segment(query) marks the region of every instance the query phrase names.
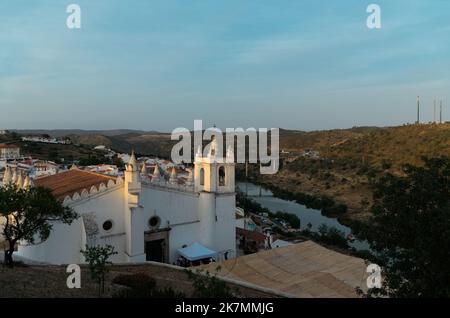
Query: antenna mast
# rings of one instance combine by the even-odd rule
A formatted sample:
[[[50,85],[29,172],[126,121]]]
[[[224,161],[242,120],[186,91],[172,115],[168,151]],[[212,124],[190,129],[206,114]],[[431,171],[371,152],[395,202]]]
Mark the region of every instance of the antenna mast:
[[[433,104],[434,108],[433,115],[433,123],[436,123],[436,99],[434,99]]]
[[[419,124],[420,122],[420,96],[417,96],[417,119],[416,124]]]

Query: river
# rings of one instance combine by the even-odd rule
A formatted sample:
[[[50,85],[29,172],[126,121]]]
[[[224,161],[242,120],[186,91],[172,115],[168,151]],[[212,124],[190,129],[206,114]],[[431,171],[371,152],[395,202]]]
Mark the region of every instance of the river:
[[[321,224],[325,224],[329,227],[334,227],[345,233],[346,236],[352,232],[350,228],[342,224],[335,218],[333,218],[322,215],[320,210],[310,209],[305,206],[292,201],[290,201],[274,197],[271,191],[261,187],[252,183],[238,182],[237,185],[240,190],[245,193],[246,191],[249,197],[274,213],[280,211],[296,214],[300,219],[301,229],[306,229],[309,222],[312,226],[311,230],[316,232]],[[369,244],[365,241],[356,240],[353,242],[349,242],[350,246],[358,250],[369,250]]]

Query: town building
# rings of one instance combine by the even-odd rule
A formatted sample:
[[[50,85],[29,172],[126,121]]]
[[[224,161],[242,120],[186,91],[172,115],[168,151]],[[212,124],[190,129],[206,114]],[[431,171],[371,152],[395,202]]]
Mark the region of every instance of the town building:
[[[52,138],[53,137],[39,136],[27,136],[20,138],[25,142],[35,142],[40,143],[55,144],[59,144],[68,145],[72,143],[70,139],[66,138],[62,139]]]
[[[57,174],[60,170],[60,166],[56,163],[51,161],[38,160],[33,162],[33,165],[29,175],[33,177],[34,178],[38,178],[51,175]]]
[[[19,159],[20,157],[20,147],[16,145],[10,144],[0,144],[0,159],[5,159],[9,160],[14,159]]]

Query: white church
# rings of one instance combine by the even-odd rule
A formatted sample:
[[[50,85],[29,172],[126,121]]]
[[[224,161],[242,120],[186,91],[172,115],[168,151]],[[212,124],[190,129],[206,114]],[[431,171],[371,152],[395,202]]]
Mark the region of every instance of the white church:
[[[112,245],[118,253],[110,259],[114,262],[134,262],[153,261],[173,263],[179,258],[179,248],[194,246],[202,246],[217,253],[217,259],[230,258],[235,257],[235,167],[233,161],[233,154],[230,150],[224,158],[216,158],[214,148],[211,147],[207,156],[202,156],[201,152],[196,154],[193,168],[186,181],[177,177],[176,170],[172,169],[169,180],[163,177],[157,164],[151,176],[146,170],[145,165],[140,168],[133,153],[127,165],[123,178],[104,175],[75,168],[54,175],[36,179],[34,185],[52,188],[53,194],[81,216],[70,225],[55,223],[49,239],[36,245],[28,245],[23,241],[18,248],[18,255],[31,260],[55,264],[83,263],[84,259],[80,252],[85,246]],[[27,178],[15,176],[15,182],[29,187],[33,182]],[[14,178],[12,170],[5,173],[6,182],[11,182]]]

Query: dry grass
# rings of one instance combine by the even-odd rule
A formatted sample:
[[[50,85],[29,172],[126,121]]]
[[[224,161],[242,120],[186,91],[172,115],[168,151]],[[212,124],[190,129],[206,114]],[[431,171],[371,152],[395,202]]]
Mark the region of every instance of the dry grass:
[[[88,269],[82,265],[81,284],[81,289],[69,289],[66,284],[68,275],[64,266],[42,266],[16,267],[12,269],[0,266],[0,297],[13,297],[26,298],[39,297],[50,298],[61,297],[65,298],[70,297],[76,297],[87,298],[98,297],[97,284],[90,277]],[[118,275],[122,274],[143,273],[147,274],[155,279],[159,287],[169,287],[182,292],[188,297],[192,295],[193,289],[192,284],[185,271],[176,269],[149,264],[150,265],[114,265],[110,273],[108,274],[105,286],[106,290],[104,297],[110,297],[122,287],[111,283],[112,279]],[[273,297],[273,295],[254,290],[249,288],[233,285],[232,288],[238,288],[240,297]]]
[[[341,217],[341,221],[350,220],[365,221],[370,215],[370,206],[372,199],[372,190],[368,184],[367,176],[358,172],[363,167],[367,165],[380,171],[387,171],[397,174],[402,174],[401,167],[405,164],[421,165],[423,156],[429,157],[450,156],[450,123],[443,124],[427,124],[380,128],[372,127],[310,132],[286,131],[280,131],[281,148],[292,152],[287,156],[291,159],[299,158],[303,150],[310,149],[318,151],[321,157],[349,164],[344,171],[338,163],[330,168],[319,168],[314,172],[310,169],[298,169],[295,163],[286,165],[275,175],[256,176],[261,181],[272,184],[291,192],[300,192],[316,196],[326,195],[348,206],[348,213]],[[322,178],[325,173],[330,174],[332,178]],[[306,166],[312,167],[313,162],[309,162]],[[386,170],[386,164],[391,166]]]

